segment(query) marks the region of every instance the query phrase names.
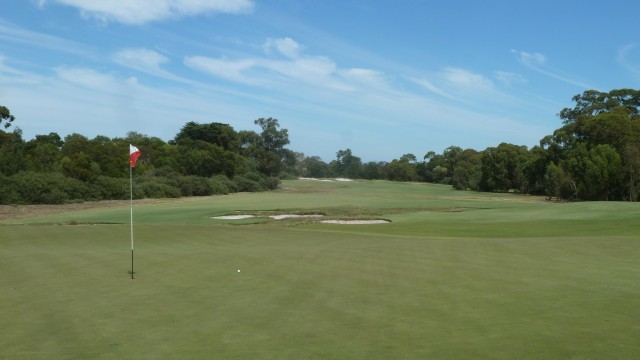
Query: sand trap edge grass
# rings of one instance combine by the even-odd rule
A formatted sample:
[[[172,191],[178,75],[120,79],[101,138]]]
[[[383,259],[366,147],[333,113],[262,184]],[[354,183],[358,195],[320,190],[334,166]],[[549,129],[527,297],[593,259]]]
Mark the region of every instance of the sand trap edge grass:
[[[381,224],[390,223],[390,220],[376,219],[370,220],[323,220],[319,221],[320,223],[335,224],[355,225],[362,224]],[[266,217],[278,220],[294,218],[307,218],[322,217],[325,215],[315,214],[306,215],[294,214],[282,214],[278,215],[271,215]],[[211,217],[211,219],[220,220],[242,220],[244,219],[261,217],[261,216],[246,214],[240,214],[236,215],[228,215]]]

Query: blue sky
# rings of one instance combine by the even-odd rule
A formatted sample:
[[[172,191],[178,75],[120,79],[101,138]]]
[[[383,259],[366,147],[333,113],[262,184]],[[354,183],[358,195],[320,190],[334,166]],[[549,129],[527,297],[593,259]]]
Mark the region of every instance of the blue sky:
[[[637,25],[638,4],[635,0],[611,0],[606,2],[542,0],[533,1],[305,0],[111,0],[4,0],[0,17],[0,104],[9,107],[26,140],[55,131],[63,137],[74,132],[87,136],[124,137],[129,130],[171,140],[186,122],[223,122],[239,130],[260,130],[252,122],[259,117],[274,117],[290,132],[290,149],[331,162],[339,150],[349,148],[364,161],[389,161],[411,152],[421,159],[429,150],[439,152],[452,145],[480,150],[506,142],[530,147],[562,125],[557,115],[563,107],[572,106],[571,97],[589,89],[640,88],[640,31]]]

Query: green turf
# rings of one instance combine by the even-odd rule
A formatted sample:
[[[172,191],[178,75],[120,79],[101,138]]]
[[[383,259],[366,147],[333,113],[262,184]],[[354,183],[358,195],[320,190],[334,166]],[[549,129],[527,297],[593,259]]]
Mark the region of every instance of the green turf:
[[[7,221],[0,228],[0,359],[510,359],[627,359],[640,358],[640,212],[636,203],[550,203],[540,199],[503,194],[483,194],[453,191],[443,186],[377,182],[331,183],[287,181],[279,192],[178,200],[135,206],[136,280],[130,280],[129,208],[103,209]],[[278,221],[260,218],[237,221],[211,220],[211,216],[238,212],[260,214],[285,213],[323,213],[329,218],[385,218],[393,222],[381,225],[322,225],[307,219]]]

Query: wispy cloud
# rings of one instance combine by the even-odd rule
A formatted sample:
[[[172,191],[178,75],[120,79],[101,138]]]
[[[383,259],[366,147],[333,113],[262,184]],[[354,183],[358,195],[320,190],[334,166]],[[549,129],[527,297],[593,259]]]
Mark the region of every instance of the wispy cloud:
[[[627,70],[635,74],[640,74],[640,60],[633,61],[630,58],[633,52],[633,51],[637,49],[637,43],[633,43],[624,46],[618,50],[618,62]]]
[[[86,46],[58,37],[42,33],[31,31],[15,25],[0,18],[0,40],[22,44],[39,48],[42,48],[84,57],[85,58],[96,58],[95,53]]]
[[[491,94],[495,94],[497,91],[491,79],[483,75],[465,69],[453,67],[445,67],[430,77],[428,78],[410,78],[410,80],[419,85],[426,90],[434,94],[450,99],[465,103],[469,103],[474,98],[484,98],[485,95]]]
[[[250,69],[256,65],[254,60],[250,59],[238,60],[228,60],[224,58],[213,58],[201,56],[189,56],[184,58],[184,63],[187,67],[225,79],[246,84],[255,84],[257,80],[243,74],[244,71]]]
[[[521,84],[529,81],[523,76],[519,74],[510,72],[500,71],[494,71],[493,74],[495,79],[505,87],[509,87],[515,84]]]
[[[547,57],[543,54],[535,52],[536,53],[531,53],[523,51],[514,50],[510,50],[516,57],[519,62],[528,68],[549,77],[563,82],[572,85],[580,87],[584,89],[595,89],[595,87],[553,71],[547,69],[545,65],[547,62]]]
[[[384,74],[380,71],[370,69],[360,68],[349,68],[351,69],[340,70],[339,73],[344,79],[350,82],[355,83],[361,84],[370,88],[378,88],[380,89],[389,87],[388,86],[387,80]]]
[[[276,39],[268,39],[263,46],[263,48],[267,54],[271,54],[274,48],[281,54],[289,58],[294,59],[299,58],[301,53],[302,49],[301,45],[294,40],[288,37],[284,38]]]
[[[465,69],[451,67],[447,67],[439,74],[449,86],[461,92],[481,92],[494,91],[494,86],[491,80],[481,74],[474,73]]]
[[[41,8],[50,2],[73,7],[78,9],[84,18],[93,18],[105,22],[119,22],[132,25],[136,25],[178,17],[191,16],[216,12],[234,14],[247,13],[253,10],[254,4],[252,0],[126,0],[39,0],[38,4]]]
[[[172,73],[162,68],[162,65],[169,63],[169,59],[165,56],[156,51],[143,48],[136,48],[134,49],[124,49],[117,52],[113,55],[113,60],[120,65],[140,72],[179,82],[191,82]]]
[[[259,57],[253,56],[235,59],[229,59],[225,57],[215,58],[200,56],[185,56],[184,64],[191,68],[214,76],[241,83],[272,87],[277,87],[284,83],[302,83],[313,86],[338,90],[347,90],[352,89],[339,74],[341,71],[333,60],[327,57],[307,55],[302,52],[302,46],[289,37],[281,39],[269,39],[263,46],[268,55],[278,55],[274,56]],[[363,73],[360,69],[351,75],[352,80],[360,70],[360,81],[363,77]],[[368,73],[370,81],[372,73]],[[284,58],[278,58],[281,54]]]

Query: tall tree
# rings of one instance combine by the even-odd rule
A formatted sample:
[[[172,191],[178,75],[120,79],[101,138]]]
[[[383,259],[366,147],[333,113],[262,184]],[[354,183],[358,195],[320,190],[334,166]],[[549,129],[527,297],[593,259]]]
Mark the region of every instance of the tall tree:
[[[352,153],[351,149],[346,149],[344,150],[339,150],[336,155],[336,160],[332,161],[331,165],[333,173],[337,176],[342,176],[350,178],[359,178],[361,173],[362,162],[360,158],[356,156]]]
[[[259,171],[270,176],[276,176],[280,171],[284,161],[290,155],[285,147],[290,143],[287,129],[279,129],[280,126],[277,119],[271,118],[259,118],[253,122],[262,129],[261,133],[254,137],[249,133],[242,133],[243,138],[242,143],[246,144],[248,140],[252,142],[244,146],[250,157],[255,159]]]
[[[15,116],[11,115],[10,111],[7,107],[3,106],[0,106],[0,124],[4,123],[3,125],[5,129],[9,128],[14,120],[15,120]]]

